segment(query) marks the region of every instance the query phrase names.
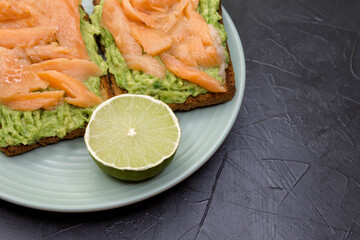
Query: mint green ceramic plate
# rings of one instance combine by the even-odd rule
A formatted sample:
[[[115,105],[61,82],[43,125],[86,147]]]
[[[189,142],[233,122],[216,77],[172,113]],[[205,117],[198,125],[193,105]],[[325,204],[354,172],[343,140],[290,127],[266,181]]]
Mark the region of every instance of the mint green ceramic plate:
[[[224,9],[223,14],[225,27],[229,37],[228,42],[235,72],[237,92],[233,100],[224,104],[177,114],[182,130],[182,139],[175,158],[165,170],[153,179],[139,183],[128,183],[117,180],[106,175],[98,168],[89,155],[82,138],[63,142],[34,150],[20,156],[9,158],[0,153],[0,198],[13,203],[31,208],[61,212],[82,212],[97,211],[124,206],[152,197],[172,187],[188,177],[203,165],[217,150],[228,134],[238,114],[242,100],[245,84],[245,64],[242,46],[236,29],[227,12]]]

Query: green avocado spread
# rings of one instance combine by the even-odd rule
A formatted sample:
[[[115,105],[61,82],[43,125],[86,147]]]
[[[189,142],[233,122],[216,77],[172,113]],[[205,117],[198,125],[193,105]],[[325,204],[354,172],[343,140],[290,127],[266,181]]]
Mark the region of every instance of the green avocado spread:
[[[8,109],[5,105],[0,105],[0,147],[14,146],[22,144],[27,145],[38,141],[39,139],[53,136],[64,137],[67,133],[79,128],[84,127],[84,124],[89,121],[91,115],[95,107],[87,108],[79,108],[65,102],[53,111],[40,110],[32,111],[16,111]],[[82,18],[86,15],[81,8],[81,32],[86,44],[90,59],[94,62],[101,68],[102,74],[106,74],[108,68],[106,63],[98,53],[98,48],[95,40],[94,35],[98,33],[94,27]],[[90,77],[85,83],[91,91],[99,95],[100,77]]]
[[[101,27],[101,17],[103,5],[103,0],[95,7],[94,12],[90,17],[92,24],[97,30],[93,32],[99,33],[101,43],[106,49],[105,57],[109,66],[109,72],[113,74],[115,77],[117,85],[123,89],[126,89],[129,93],[150,95],[167,103],[182,103],[190,96],[196,97],[197,95],[208,92],[206,90],[188,81],[182,79],[167,71],[166,77],[162,79],[149,75],[143,72],[129,69],[126,64],[125,61],[117,47],[111,34],[105,29]],[[217,12],[219,8],[219,0],[200,0],[197,10],[204,18],[208,24],[212,24],[219,32],[224,47],[226,47],[226,33],[223,25],[218,22],[222,17]],[[222,82],[223,80],[218,76],[219,68],[218,66],[213,68],[205,69],[208,74]]]

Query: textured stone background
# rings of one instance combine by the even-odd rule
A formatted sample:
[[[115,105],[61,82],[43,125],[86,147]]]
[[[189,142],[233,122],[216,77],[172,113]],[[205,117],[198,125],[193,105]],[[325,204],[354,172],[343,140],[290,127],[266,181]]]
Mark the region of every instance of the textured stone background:
[[[222,146],[206,165],[185,181],[168,191],[153,198],[131,206],[104,212],[83,214],[57,214],[28,209],[0,201],[0,239],[187,239],[336,239],[351,240],[360,239],[360,22],[360,0],[223,0],[223,4],[230,14],[237,27],[245,50],[247,69],[247,84],[242,108],[232,131]]]

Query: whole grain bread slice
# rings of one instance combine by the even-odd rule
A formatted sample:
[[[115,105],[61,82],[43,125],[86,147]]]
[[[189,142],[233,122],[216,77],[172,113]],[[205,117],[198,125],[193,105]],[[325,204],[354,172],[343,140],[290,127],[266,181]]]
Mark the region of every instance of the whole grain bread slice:
[[[188,97],[186,101],[182,103],[174,103],[168,104],[170,108],[174,111],[185,111],[201,107],[205,107],[222,103],[229,101],[233,98],[236,92],[235,79],[231,57],[229,51],[229,62],[228,66],[226,70],[226,75],[225,84],[226,92],[220,93],[210,93],[210,92],[193,97],[192,96]],[[116,81],[115,76],[109,73],[109,77],[111,86],[114,96],[122,94],[127,93],[126,89],[123,89],[117,85]],[[100,4],[100,0],[93,0],[93,4],[96,5]],[[101,51],[105,52],[105,47],[99,43]],[[222,17],[222,11],[220,6],[218,12]],[[223,24],[222,18],[219,22]],[[229,49],[228,46],[227,44],[227,49]],[[220,0],[220,5],[221,6],[221,2]]]
[[[28,152],[36,148],[44,146],[51,144],[57,143],[62,140],[68,140],[83,136],[85,132],[87,122],[84,127],[76,129],[68,133],[62,138],[56,136],[43,138],[32,144],[26,145],[21,144],[21,145],[12,146],[4,147],[0,147],[0,151],[2,151],[5,155],[9,156],[13,156]],[[106,100],[114,96],[113,93],[108,76],[107,75],[100,77],[100,85],[99,89],[102,99]],[[85,20],[90,21],[89,16],[85,15]],[[2,127],[0,123],[0,130]]]

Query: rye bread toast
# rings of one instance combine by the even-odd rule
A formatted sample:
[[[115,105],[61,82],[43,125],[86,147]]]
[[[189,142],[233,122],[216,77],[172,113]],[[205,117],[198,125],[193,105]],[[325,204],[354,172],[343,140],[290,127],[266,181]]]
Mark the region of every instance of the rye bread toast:
[[[61,138],[56,136],[43,138],[32,144],[26,145],[21,144],[21,145],[12,146],[4,147],[0,147],[0,151],[1,151],[6,155],[10,157],[11,156],[20,155],[20,154],[28,152],[36,148],[44,146],[51,144],[57,143],[62,140],[67,140],[72,139],[83,136],[85,132],[86,124],[85,122],[85,126],[83,128],[79,128],[67,133],[63,138]],[[103,100],[106,100],[114,96],[110,84],[109,80],[107,75],[100,77],[100,93]],[[84,20],[90,21],[89,17],[90,16],[86,15]],[[0,130],[2,127],[0,123],[0,125]]]
[[[225,84],[226,92],[220,93],[210,93],[210,92],[193,97],[191,96],[187,98],[185,102],[181,103],[172,103],[168,104],[170,108],[174,111],[185,111],[201,107],[205,107],[222,103],[229,101],[234,97],[236,90],[235,81],[235,77],[234,73],[230,54],[228,50],[229,56],[229,61],[228,66],[226,70],[226,75]],[[116,82],[115,76],[109,73],[109,77],[111,86],[114,96],[122,94],[127,93],[127,91],[118,86]],[[93,3],[96,7],[100,2],[100,0],[93,0]],[[99,43],[101,49],[104,53],[106,48]],[[222,17],[222,12],[220,6],[218,12]],[[222,18],[219,22],[223,24]],[[221,5],[221,0],[219,4]]]

